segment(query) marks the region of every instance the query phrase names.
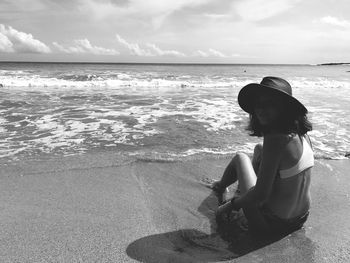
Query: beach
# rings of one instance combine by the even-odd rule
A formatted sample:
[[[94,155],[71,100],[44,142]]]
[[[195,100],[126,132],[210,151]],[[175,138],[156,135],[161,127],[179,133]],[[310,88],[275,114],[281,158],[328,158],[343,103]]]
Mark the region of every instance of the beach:
[[[214,214],[218,205],[216,196],[204,184],[207,180],[219,178],[229,160],[226,158],[179,162],[150,162],[142,161],[119,165],[107,164],[103,154],[97,154],[86,158],[104,163],[86,168],[65,158],[52,160],[45,163],[28,163],[24,165],[7,165],[1,169],[0,183],[1,195],[1,223],[0,262],[7,262],[349,262],[350,229],[348,219],[350,215],[350,183],[347,179],[347,172],[350,167],[350,160],[317,160],[313,171],[312,184],[312,205],[310,217],[302,229],[280,240],[262,247],[255,247],[249,242],[238,245],[233,242],[227,242],[218,234]]]
[[[348,66],[282,65],[226,65],[62,63],[22,63],[0,62],[0,212],[0,262],[273,262],[349,262],[350,233],[348,220],[350,211],[348,171],[350,167],[350,160],[346,157],[350,148],[350,102]],[[252,155],[255,144],[263,142],[260,138],[250,136],[246,129],[249,117],[237,104],[238,91],[246,84],[260,81],[264,75],[273,75],[285,78],[293,85],[293,95],[307,107],[314,130],[309,132],[316,159],[312,177],[312,209],[304,228],[279,240],[255,240],[240,228],[232,227],[218,229],[215,218],[219,200],[207,186],[214,180],[219,179],[230,160],[238,151]],[[226,197],[234,196],[235,189],[233,185]],[[234,217],[241,220],[243,215],[237,213]]]

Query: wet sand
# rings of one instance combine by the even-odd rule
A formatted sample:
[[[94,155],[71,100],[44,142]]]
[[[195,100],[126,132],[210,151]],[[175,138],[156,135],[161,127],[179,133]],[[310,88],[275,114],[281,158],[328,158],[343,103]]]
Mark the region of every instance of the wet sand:
[[[103,164],[104,155],[94,155],[88,169],[83,163],[78,163],[74,166],[64,166],[63,160],[58,160],[53,163],[29,164],[25,166],[2,166],[0,174],[0,262],[251,262],[350,262],[350,181],[348,175],[350,160],[318,160],[313,172],[312,189],[312,207],[310,216],[303,229],[270,244],[258,245],[249,240],[232,236],[230,240],[225,239],[218,233],[214,215],[218,204],[215,195],[205,186],[205,182],[220,177],[229,159],[167,163],[139,162],[116,166],[93,165],[100,159]]]

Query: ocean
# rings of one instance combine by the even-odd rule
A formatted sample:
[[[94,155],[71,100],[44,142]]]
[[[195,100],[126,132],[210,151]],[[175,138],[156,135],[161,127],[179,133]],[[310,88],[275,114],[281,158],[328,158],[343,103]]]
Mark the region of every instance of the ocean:
[[[264,75],[279,76],[286,79],[292,84],[294,95],[309,109],[309,116],[314,128],[310,135],[315,151],[316,159],[343,159],[350,149],[350,65],[319,66],[315,65],[203,65],[163,64],[116,64],[60,63],[18,63],[0,62],[0,162],[4,164],[32,160],[41,160],[59,157],[71,158],[91,153],[103,153],[116,164],[135,161],[166,162],[192,160],[210,158],[228,158],[238,151],[244,151],[251,154],[256,143],[260,142],[261,138],[251,137],[246,130],[248,115],[241,110],[237,102],[237,94],[244,85],[253,82],[259,82]]]

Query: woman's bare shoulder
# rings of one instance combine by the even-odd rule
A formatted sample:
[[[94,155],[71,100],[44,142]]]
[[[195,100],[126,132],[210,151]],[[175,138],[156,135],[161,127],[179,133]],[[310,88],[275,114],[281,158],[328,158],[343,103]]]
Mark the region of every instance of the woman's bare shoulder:
[[[274,158],[280,159],[285,153],[286,147],[288,143],[290,140],[289,136],[285,134],[270,134],[265,136],[264,135],[263,150],[263,155],[267,155]]]
[[[292,139],[291,135],[280,133],[273,133],[264,136],[264,144],[266,143],[276,145],[285,145],[291,141]]]

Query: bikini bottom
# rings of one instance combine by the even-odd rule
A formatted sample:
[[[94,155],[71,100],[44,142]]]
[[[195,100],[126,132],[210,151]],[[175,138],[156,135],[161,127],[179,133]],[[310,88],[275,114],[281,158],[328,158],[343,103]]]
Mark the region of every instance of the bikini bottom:
[[[308,210],[305,214],[289,219],[284,219],[279,217],[272,212],[268,207],[264,206],[262,206],[261,208],[260,206],[260,211],[269,227],[272,233],[277,234],[286,235],[291,233],[301,228],[306,221],[309,215],[309,211]]]

